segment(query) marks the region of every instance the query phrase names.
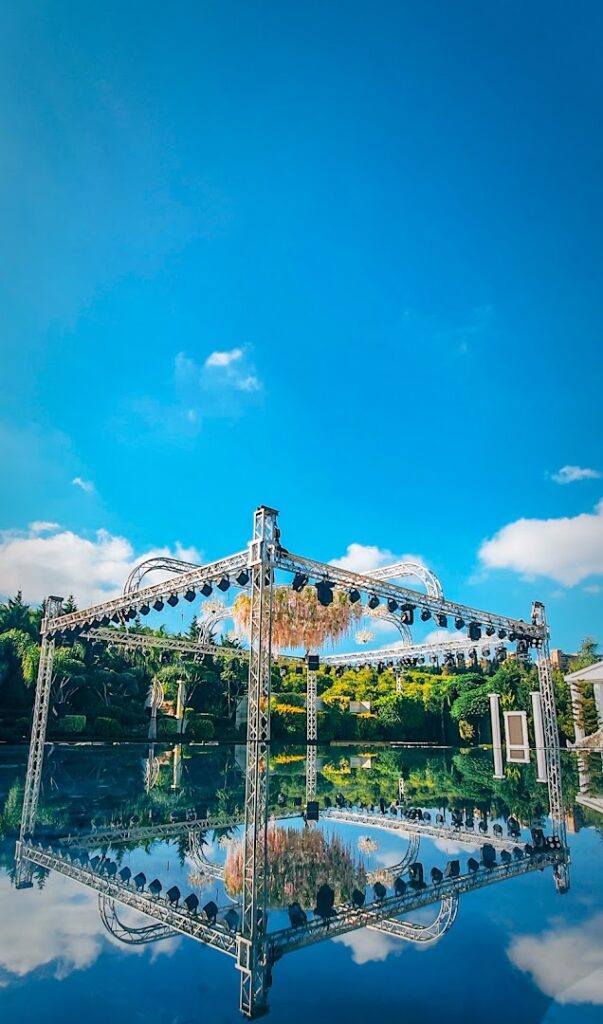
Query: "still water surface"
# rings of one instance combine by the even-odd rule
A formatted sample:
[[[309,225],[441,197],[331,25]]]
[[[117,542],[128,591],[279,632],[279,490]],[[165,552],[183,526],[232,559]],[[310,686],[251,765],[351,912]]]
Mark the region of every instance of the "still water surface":
[[[273,1022],[339,1019],[354,1024],[384,1017],[432,1022],[529,1020],[565,1024],[603,1022],[603,813],[594,808],[592,798],[603,794],[602,754],[578,760],[570,753],[562,758],[571,862],[571,891],[558,895],[550,868],[462,895],[455,924],[433,944],[420,946],[365,928],[291,953],[276,964],[268,1002]],[[36,869],[33,888],[17,891],[14,886],[14,845],[20,814],[26,759],[26,748],[1,747],[0,754],[0,1007],[5,1019],[70,1024],[84,1017],[91,1022],[119,1021],[176,1024],[239,1021],[239,977],[232,959],[179,934],[148,945],[125,945],[104,927],[96,892],[56,872]],[[37,834],[48,837],[125,823],[158,825],[204,812],[229,817],[243,807],[244,748],[192,748],[178,757],[172,747],[121,746],[53,747],[46,752]],[[318,796],[321,803],[340,794],[357,805],[394,801],[402,777],[407,802],[437,814],[461,808],[492,825],[514,814],[523,825],[546,824],[547,788],[537,783],[533,766],[512,766],[504,780],[493,780],[490,754],[485,751],[350,750],[327,748],[319,750]],[[287,905],[296,899],[310,914],[318,884],[327,879],[345,900],[353,889],[381,878],[391,887],[386,868],[402,860],[409,838],[379,829],[378,806],[374,824],[359,826],[325,820],[308,828],[299,817],[282,823],[271,890],[270,930],[288,926]],[[196,891],[202,904],[214,899],[222,915],[237,899],[237,845],[241,831],[235,828],[205,834],[201,860],[186,836],[130,844],[108,851],[117,863],[187,893]],[[305,749],[289,748],[271,753],[270,793],[274,811],[293,811],[295,799],[305,795]],[[421,839],[419,858],[427,871],[457,856],[463,866],[476,848],[443,839]],[[150,922],[130,909],[119,910],[121,923],[137,928]],[[415,920],[433,920],[431,908],[416,914]]]

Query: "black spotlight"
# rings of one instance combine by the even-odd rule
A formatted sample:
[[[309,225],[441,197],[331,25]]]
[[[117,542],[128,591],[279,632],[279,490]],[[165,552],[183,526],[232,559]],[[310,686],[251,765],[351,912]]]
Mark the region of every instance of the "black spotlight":
[[[104,627],[108,626],[110,622],[110,617],[106,615],[101,617],[100,621],[100,625]],[[77,633],[81,632],[81,627],[75,627],[75,631],[77,631]],[[147,611],[149,610],[147,605]]]
[[[423,608],[420,613],[420,617],[422,622],[428,621],[431,617],[431,611],[427,608]]]
[[[508,866],[512,861],[512,857],[511,853],[507,850],[503,849],[500,855],[502,863]]]
[[[425,884],[424,881],[424,872],[422,862],[415,862],[408,868],[411,881],[411,887],[416,888],[423,888]]]
[[[469,639],[473,641],[477,641],[481,639],[481,628],[479,623],[475,622],[470,622],[468,629],[468,633]]]
[[[386,897],[387,891],[385,887],[381,882],[377,881],[373,886],[373,891],[375,900],[380,902]]]
[[[148,888],[149,892],[155,897],[158,897],[162,890],[162,883],[156,878],[150,882]]]
[[[453,859],[448,862],[444,873],[446,878],[455,878],[459,877],[460,873],[460,861],[457,859]]]
[[[321,885],[317,892],[315,913],[320,917],[327,918],[334,915],[334,909],[335,891],[326,883]]]
[[[498,638],[502,640],[505,639],[505,638],[507,634],[505,629],[501,627],[498,631]]]
[[[200,589],[201,595],[206,598],[212,594],[213,590],[212,585],[206,582]]]
[[[448,624],[448,620],[446,615],[442,613],[438,613],[435,617],[438,627],[443,628],[447,628]]]
[[[304,926],[307,922],[307,915],[297,900],[288,906],[288,911],[291,927],[296,928]]]
[[[405,624],[411,626],[414,622],[414,614],[415,606],[407,603],[402,606],[402,612],[401,621]]]
[[[320,664],[320,660],[318,655],[308,655],[307,663],[309,671],[318,671]]]
[[[175,885],[168,889],[166,895],[168,902],[172,905],[177,905],[180,899],[181,894],[179,888]]]
[[[353,906],[357,909],[363,908],[366,898],[365,893],[356,888],[352,894],[352,900]]]
[[[226,575],[219,580],[217,584],[218,589],[223,592],[225,592],[229,589],[230,585],[230,581]]]
[[[392,614],[396,612],[399,606],[397,601],[391,598],[387,599],[387,605],[388,611]]]
[[[184,594],[184,598],[187,602],[191,603],[190,602],[194,601],[196,594],[194,589],[188,589]]]
[[[319,805],[317,801],[308,801],[306,807],[306,821],[319,821]]]
[[[199,900],[196,894],[191,893],[183,901],[189,913],[196,913],[199,905]]]
[[[398,876],[394,882],[394,891],[396,896],[403,896],[406,890],[406,882],[402,878]]]
[[[164,601],[160,598],[158,598],[153,604],[153,606],[154,610],[159,611],[163,610],[164,606]]]
[[[532,842],[535,849],[540,850],[545,847],[545,839],[543,830],[540,828],[531,828]]]
[[[348,593],[348,597],[349,601],[353,604],[358,602],[361,598],[361,593],[355,588],[351,588]]]
[[[321,580],[316,582],[315,586],[316,588],[318,602],[323,606],[329,606],[333,601],[333,588],[334,584],[332,582],[325,580]]]
[[[177,594],[172,594],[168,597],[167,602],[171,607],[175,607],[178,604],[179,598]]]
[[[292,590],[296,592],[300,592],[307,586],[309,579],[308,575],[304,573],[296,573],[293,579],[292,584]]]
[[[124,884],[128,884],[131,878],[131,872],[130,868],[126,866],[120,870],[119,875],[121,879]]]
[[[479,863],[474,857],[470,857],[467,862],[467,866],[470,873],[476,873],[479,869]]]
[[[214,901],[209,901],[203,908],[203,912],[206,916],[207,920],[212,924],[215,924],[217,917],[218,911],[218,907]]]
[[[133,881],[137,891],[142,891],[146,884],[146,876],[143,872],[139,872],[134,878]]]
[[[503,833],[503,829],[501,825],[499,823],[495,823],[493,826],[493,834],[498,838],[502,837]]]
[[[513,630],[509,633],[509,640],[510,642],[514,642],[516,641],[518,637],[517,633]]]
[[[376,609],[380,605],[380,601],[376,594],[371,594],[368,599],[367,603],[369,608],[372,610]]]
[[[455,627],[458,631],[459,630],[463,629],[465,625],[465,621],[464,620],[461,616],[456,616],[454,622],[455,620]]]
[[[496,864],[496,850],[491,844],[487,843],[481,847],[482,861],[483,865],[490,871]]]
[[[490,623],[486,626],[485,631],[486,635],[489,637],[493,636],[495,634],[495,630],[494,626]]]
[[[237,584],[242,587],[246,586],[248,583],[250,578],[249,573],[246,569],[243,569],[235,578]]]
[[[139,611],[140,615],[146,616],[150,611],[150,606],[145,603],[140,606]]]
[[[436,867],[432,867],[430,872],[431,880],[433,884],[437,885],[441,883],[443,879],[443,873],[440,869]]]

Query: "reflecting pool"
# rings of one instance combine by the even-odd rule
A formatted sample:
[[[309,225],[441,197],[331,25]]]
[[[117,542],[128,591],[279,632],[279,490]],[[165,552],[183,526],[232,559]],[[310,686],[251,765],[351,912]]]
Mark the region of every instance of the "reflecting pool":
[[[491,751],[319,748],[312,760],[320,820],[306,820],[307,748],[286,747],[269,752],[269,803],[272,815],[267,834],[267,934],[270,940],[269,1016],[276,1022],[337,1018],[361,1023],[378,1013],[430,1022],[516,1019],[553,1022],[600,1022],[603,1018],[603,769],[601,753],[561,756],[571,885],[565,894],[560,853],[541,844],[550,833],[547,787],[537,782],[535,764],[506,766],[504,778],[494,779]],[[246,747],[208,746],[47,746],[30,861],[18,877],[14,856],[23,799],[27,748],[0,747],[0,1006],[7,1017],[49,1022],[142,1020],[165,1024],[241,1021],[236,953],[242,883]],[[153,907],[153,918],[139,913],[140,906]],[[195,940],[207,936],[218,949]]]

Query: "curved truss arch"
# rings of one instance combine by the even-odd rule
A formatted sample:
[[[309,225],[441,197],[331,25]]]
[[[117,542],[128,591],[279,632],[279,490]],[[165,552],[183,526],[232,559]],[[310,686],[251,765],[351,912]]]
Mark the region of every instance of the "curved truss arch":
[[[387,884],[392,885],[394,880],[397,876],[402,875],[417,858],[420,845],[420,836],[412,833],[409,837],[409,844],[402,860],[389,867],[372,871],[367,873],[368,883],[373,884],[377,881],[387,882]]]
[[[459,897],[455,894],[443,898],[440,904],[439,911],[435,919],[427,925],[421,923],[401,920],[396,918],[382,920],[376,924],[368,926],[373,930],[377,930],[416,944],[426,944],[436,941],[451,927],[455,920],[458,912]]]
[[[404,561],[370,571],[369,575],[381,581],[398,579],[406,577],[415,577],[423,583],[428,595],[439,600],[443,599],[443,589],[440,581],[434,573],[420,562]]]
[[[125,582],[123,590],[125,595],[132,593],[140,589],[143,579],[152,572],[160,571],[175,575],[186,573],[199,567],[196,563],[192,563],[166,556],[156,556],[139,563],[132,571]]]
[[[176,936],[177,932],[167,925],[160,923],[149,924],[137,927],[126,925],[119,917],[116,906],[115,900],[99,892],[98,901],[99,915],[106,930],[121,943],[129,945],[142,945]]]

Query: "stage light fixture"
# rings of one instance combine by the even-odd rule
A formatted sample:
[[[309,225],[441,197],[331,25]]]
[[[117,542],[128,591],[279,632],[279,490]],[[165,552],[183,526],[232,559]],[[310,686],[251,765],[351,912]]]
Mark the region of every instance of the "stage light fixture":
[[[226,575],[219,580],[217,584],[218,589],[222,592],[227,592],[230,586],[230,581]]]
[[[500,628],[498,631],[497,635],[499,639],[503,640],[507,636],[507,632],[504,628]]]
[[[437,613],[435,617],[438,627],[443,628],[447,628],[448,624],[448,620],[446,615],[442,613]]]
[[[288,912],[291,927],[296,928],[304,926],[307,922],[307,915],[298,902],[296,901],[289,905]]]
[[[467,862],[467,866],[470,873],[475,873],[478,871],[480,866],[478,861],[474,857],[470,857]]]
[[[189,589],[184,593],[184,598],[187,602],[191,603],[195,599],[196,593],[194,589]]]
[[[356,909],[360,909],[364,906],[366,897],[365,898],[365,893],[356,888],[353,890],[352,897],[352,901],[353,905]]]
[[[468,629],[468,635],[470,640],[475,641],[479,641],[482,635],[481,630],[480,624],[476,622],[470,622]]]
[[[152,896],[158,897],[162,890],[163,886],[159,879],[156,878],[149,883],[148,889]]]
[[[463,629],[465,625],[465,621],[464,620],[461,616],[456,616],[454,622],[455,620],[455,627],[458,631],[459,630]]]
[[[351,588],[348,593],[348,598],[351,604],[357,603],[361,599],[361,595],[359,591],[355,588]]]
[[[443,879],[443,871],[435,866],[431,868],[430,874],[431,880],[433,884],[437,885],[441,883]]]
[[[385,887],[381,882],[377,881],[373,886],[373,890],[375,901],[382,902],[386,895],[387,891]]]
[[[137,891],[142,891],[146,884],[146,876],[143,872],[139,872],[134,878],[133,881]],[[92,864],[92,860],[90,863]]]
[[[131,878],[131,872],[130,868],[126,866],[120,870],[119,874],[120,878],[124,884],[128,884]]]
[[[181,894],[179,888],[175,885],[168,889],[166,894],[169,904],[177,906],[180,899]]]
[[[244,568],[235,578],[238,585],[242,587],[246,586],[249,582],[250,577],[249,572]]]
[[[315,913],[319,916],[324,917],[329,917],[333,916],[334,910],[335,893],[332,887],[326,883],[321,885],[317,892]]]
[[[370,594],[367,603],[368,607],[372,610],[376,609],[380,605],[380,601],[377,595],[373,593],[374,594]]]
[[[203,597],[208,598],[212,594],[213,590],[212,585],[206,582],[200,589],[200,592]]]
[[[402,606],[402,613],[401,620],[404,624],[409,625],[413,625],[414,621],[414,616],[415,606],[411,604],[407,603]]]
[[[410,865],[408,869],[411,881],[410,883],[413,888],[424,888],[424,870],[421,862],[415,862]]]
[[[111,621],[115,623],[115,624],[119,624],[121,620],[121,616],[120,616],[119,612],[114,612],[111,617]],[[162,607],[163,609],[163,601],[162,603],[161,601],[160,608],[156,610],[161,610]],[[154,606],[155,608],[157,603],[157,601]]]
[[[187,909],[189,913],[196,914],[199,904],[199,900],[196,894],[192,893],[185,898],[183,902]]]
[[[296,592],[301,592],[307,585],[309,581],[308,575],[304,573],[296,573],[293,579],[292,584],[292,590]]]
[[[485,629],[485,634],[489,637],[493,636],[495,633],[495,627],[491,624],[493,623],[488,623]]]
[[[100,625],[104,627],[108,626],[110,622],[110,617],[107,615],[105,615],[101,617],[100,621]],[[74,629],[79,631],[80,633],[81,631],[81,627],[74,627]]]
[[[223,920],[229,929],[234,932],[238,930],[239,924],[239,916],[236,910],[231,906],[224,916]]]
[[[178,604],[179,598],[177,594],[171,594],[167,599],[167,603],[172,607],[174,607]]]
[[[318,580],[315,584],[318,602],[323,606],[328,607],[333,601],[333,591],[334,583],[326,580]]]
[[[446,878],[455,878],[459,877],[460,873],[460,861],[456,859],[448,861],[444,874]]]
[[[509,637],[508,637],[510,642],[514,642],[516,641],[518,637],[517,633],[513,630],[509,633]]]
[[[150,611],[150,606],[145,603],[140,606],[140,607],[139,611],[141,615],[146,616]]]
[[[216,904],[212,899],[203,907],[203,912],[210,924],[215,924],[217,917],[218,912],[218,908]]]
[[[429,620],[431,617],[431,612],[428,608],[424,608],[421,610],[420,617],[421,621],[425,622]]]
[[[399,897],[404,895],[406,888],[406,883],[399,875],[394,882],[394,889],[395,895]]]
[[[390,597],[387,601],[387,606],[388,610],[391,614],[395,613],[398,609],[398,602]]]

